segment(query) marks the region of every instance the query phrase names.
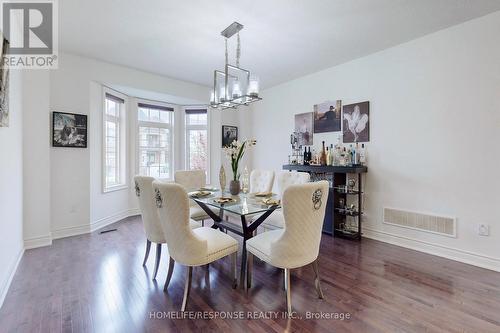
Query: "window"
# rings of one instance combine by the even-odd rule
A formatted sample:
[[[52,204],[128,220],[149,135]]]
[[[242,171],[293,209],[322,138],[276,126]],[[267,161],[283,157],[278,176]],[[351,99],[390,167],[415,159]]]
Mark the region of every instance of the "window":
[[[185,109],[186,146],[186,150],[185,154],[186,158],[186,170],[205,170],[207,174],[207,182],[209,182],[208,176],[209,174],[209,153],[208,130],[208,115],[206,109]]]
[[[139,174],[159,178],[173,179],[173,174],[173,108],[163,105],[138,103],[138,150]]]
[[[126,155],[125,106],[125,99],[119,96],[119,94],[107,92],[105,90],[104,107],[104,119],[103,160],[104,164],[103,171],[103,189],[105,192],[126,187]]]

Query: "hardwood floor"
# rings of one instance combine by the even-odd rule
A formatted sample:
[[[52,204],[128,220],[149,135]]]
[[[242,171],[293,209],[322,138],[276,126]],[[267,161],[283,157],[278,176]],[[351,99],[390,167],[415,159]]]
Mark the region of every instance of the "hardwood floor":
[[[113,225],[118,231],[104,234],[97,233],[56,240],[52,246],[26,251],[11,286],[0,313],[0,332],[186,332],[190,331],[237,332],[280,332],[285,330],[301,332],[500,332],[500,274],[490,271],[364,238],[360,243],[323,236],[319,264],[325,300],[318,300],[314,286],[312,266],[292,271],[292,298],[294,309],[303,320],[281,318],[286,306],[280,271],[255,259],[254,264],[253,285],[247,295],[240,289],[232,290],[230,276],[230,258],[211,264],[209,278],[204,268],[194,268],[188,311],[206,311],[213,316],[217,311],[244,312],[245,319],[165,319],[168,314],[180,316],[185,269],[177,265],[167,294],[162,291],[168,268],[168,253],[165,246],[156,283],[150,280],[154,264],[154,254],[152,250],[146,268],[141,267],[146,243],[139,217],[126,219]],[[350,315],[350,319],[305,319],[306,311]],[[278,311],[277,318],[259,319],[247,319],[249,311],[255,316],[273,314]]]

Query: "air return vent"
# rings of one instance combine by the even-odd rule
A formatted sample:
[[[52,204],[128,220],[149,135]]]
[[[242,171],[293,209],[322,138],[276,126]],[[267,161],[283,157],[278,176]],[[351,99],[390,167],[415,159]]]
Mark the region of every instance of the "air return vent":
[[[414,212],[390,208],[384,207],[384,223],[412,229],[437,234],[452,237],[456,237],[456,218],[450,217],[440,216]]]

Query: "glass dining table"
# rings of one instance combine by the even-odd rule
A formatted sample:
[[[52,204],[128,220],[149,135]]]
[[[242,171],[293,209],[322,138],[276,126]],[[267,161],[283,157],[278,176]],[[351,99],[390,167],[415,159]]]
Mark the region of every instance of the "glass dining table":
[[[212,228],[219,229],[223,231],[227,230],[240,236],[243,238],[243,243],[241,260],[240,287],[244,288],[247,265],[247,260],[246,241],[251,238],[256,230],[274,210],[280,208],[280,203],[275,194],[263,197],[253,194],[248,194],[230,195],[229,193],[217,191],[205,196],[199,197],[190,195],[190,198],[194,200],[214,221]],[[231,215],[239,217],[241,223],[236,223],[224,220],[224,214],[225,212]],[[213,208],[219,209],[219,214],[215,214]],[[265,199],[270,200],[265,203]]]

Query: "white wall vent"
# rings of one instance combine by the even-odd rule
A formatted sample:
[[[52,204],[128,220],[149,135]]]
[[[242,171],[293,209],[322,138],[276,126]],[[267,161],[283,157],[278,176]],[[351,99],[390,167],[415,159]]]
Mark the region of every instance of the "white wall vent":
[[[432,214],[422,213],[384,207],[384,214],[383,221],[384,223],[421,231],[452,237],[456,237],[456,217],[440,216]]]

